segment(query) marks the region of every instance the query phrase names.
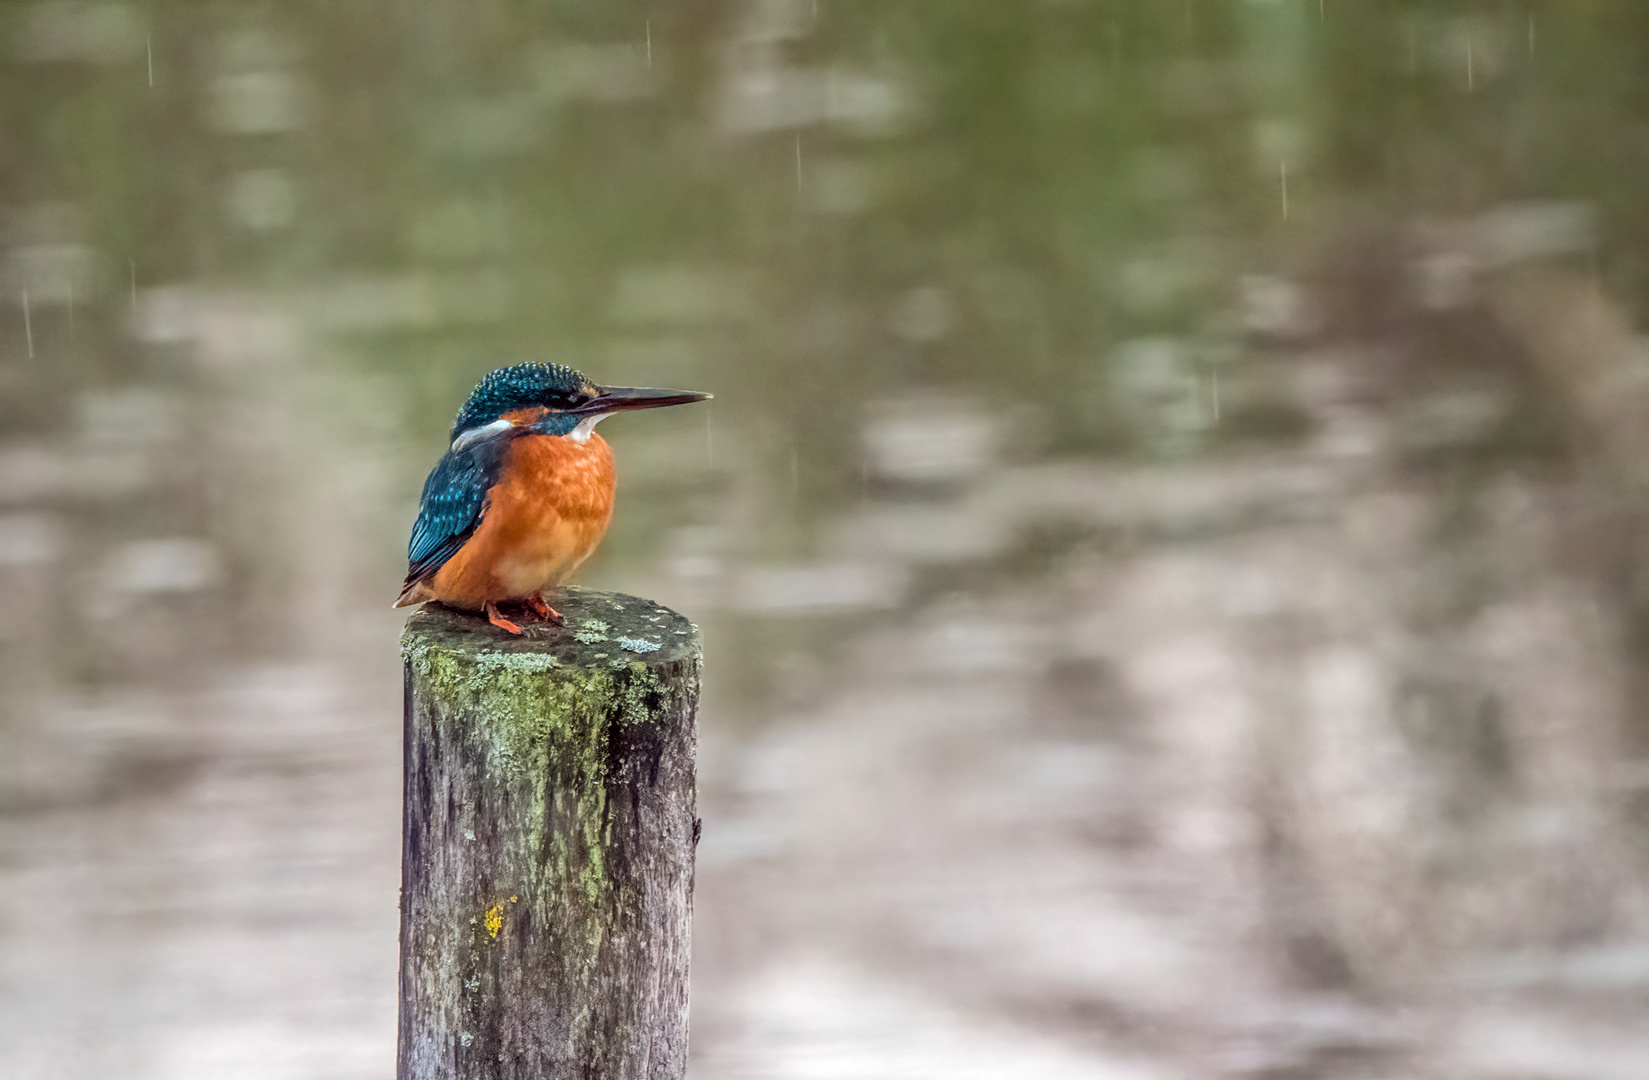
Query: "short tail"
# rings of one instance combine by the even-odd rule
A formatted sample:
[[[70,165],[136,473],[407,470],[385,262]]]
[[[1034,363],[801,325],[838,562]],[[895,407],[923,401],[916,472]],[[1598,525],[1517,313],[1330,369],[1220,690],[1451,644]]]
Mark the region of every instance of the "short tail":
[[[425,581],[408,581],[391,607],[398,608],[410,606],[437,599]]]

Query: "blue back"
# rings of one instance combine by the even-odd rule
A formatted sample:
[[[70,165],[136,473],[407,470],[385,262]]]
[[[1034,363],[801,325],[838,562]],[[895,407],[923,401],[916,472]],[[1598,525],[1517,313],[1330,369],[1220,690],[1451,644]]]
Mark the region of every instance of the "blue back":
[[[409,541],[407,583],[429,579],[466,542],[480,523],[487,491],[497,482],[513,434],[521,429],[513,429],[445,454],[428,476],[423,487],[419,513]]]

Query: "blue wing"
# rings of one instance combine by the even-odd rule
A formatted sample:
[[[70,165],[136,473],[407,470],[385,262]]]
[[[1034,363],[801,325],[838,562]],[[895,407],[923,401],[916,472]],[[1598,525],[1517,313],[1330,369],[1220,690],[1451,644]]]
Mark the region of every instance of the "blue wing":
[[[423,487],[419,514],[409,539],[407,585],[429,579],[456,553],[475,531],[484,516],[487,492],[498,480],[509,439],[502,435],[482,440],[446,454],[428,476]]]

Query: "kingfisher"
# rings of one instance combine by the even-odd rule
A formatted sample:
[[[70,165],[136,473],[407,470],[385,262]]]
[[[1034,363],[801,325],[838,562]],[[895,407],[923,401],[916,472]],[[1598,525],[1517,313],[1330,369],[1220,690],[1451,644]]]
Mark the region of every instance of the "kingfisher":
[[[481,615],[510,634],[522,634],[522,626],[499,609],[513,605],[559,627],[564,619],[544,598],[544,591],[564,582],[596,549],[612,517],[616,476],[611,448],[594,430],[597,423],[620,411],[678,405],[711,398],[709,393],[665,389],[601,386],[567,366],[529,362],[491,371],[472,391],[452,424],[449,449],[427,477],[408,547],[408,571],[395,608],[430,601]]]

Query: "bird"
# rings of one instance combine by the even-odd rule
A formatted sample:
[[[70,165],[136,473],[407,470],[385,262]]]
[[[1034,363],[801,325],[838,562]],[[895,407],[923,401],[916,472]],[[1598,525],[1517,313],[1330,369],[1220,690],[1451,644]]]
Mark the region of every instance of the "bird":
[[[452,608],[485,616],[491,624],[518,636],[524,627],[499,609],[514,605],[560,627],[565,620],[544,598],[544,592],[562,583],[595,551],[612,517],[616,475],[611,447],[593,430],[599,422],[618,412],[691,403],[713,397],[703,392],[599,385],[571,367],[548,363],[525,363],[494,370],[481,379],[460,409],[449,433],[449,448],[427,477],[408,545],[408,571],[394,608],[435,601]]]

